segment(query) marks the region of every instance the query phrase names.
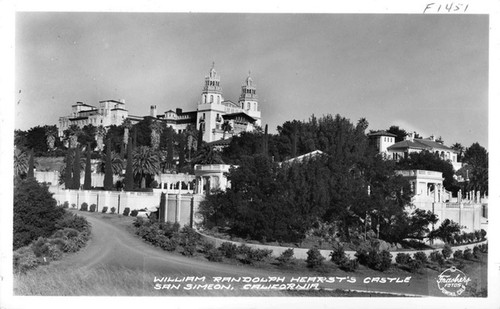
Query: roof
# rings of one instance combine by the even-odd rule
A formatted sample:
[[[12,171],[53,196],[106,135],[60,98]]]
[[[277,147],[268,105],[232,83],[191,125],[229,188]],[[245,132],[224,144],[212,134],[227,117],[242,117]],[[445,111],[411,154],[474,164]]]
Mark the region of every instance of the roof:
[[[112,109],[111,110],[111,111],[118,110],[128,111],[126,109],[120,108],[114,108]]]
[[[397,137],[397,135],[381,130],[382,131],[378,131],[371,133],[369,133],[368,136],[382,136]]]
[[[226,120],[230,119],[234,119],[238,117],[242,117],[247,119],[248,121],[252,123],[256,121],[256,119],[243,112],[237,112],[239,113],[226,114],[221,116]]]
[[[94,109],[96,109],[96,107],[91,105],[80,102],[76,102],[78,103],[71,106],[73,107],[74,106],[83,106],[90,107]]]
[[[299,161],[300,162],[304,160],[305,159],[309,159],[315,157],[319,155],[323,155],[325,154],[323,151],[319,150],[314,150],[314,151],[307,153],[303,155],[298,156],[284,161],[281,163],[291,163]]]
[[[112,102],[120,104],[125,104],[125,103],[115,100],[102,100],[104,101],[99,101],[99,103],[110,102]]]
[[[227,146],[231,143],[232,139],[232,137],[215,141],[209,142],[208,145],[213,146]]]
[[[391,150],[406,149],[411,148],[427,150],[438,149],[439,149],[456,152],[451,148],[446,146],[438,142],[427,139],[415,139],[411,140],[406,140],[393,144],[386,149]]]

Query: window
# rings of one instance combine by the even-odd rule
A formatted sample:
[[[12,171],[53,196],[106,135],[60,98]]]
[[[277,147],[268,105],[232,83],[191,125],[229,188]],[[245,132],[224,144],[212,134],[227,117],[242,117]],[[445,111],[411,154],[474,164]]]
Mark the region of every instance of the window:
[[[211,95],[210,98],[210,103],[213,103],[213,95]]]

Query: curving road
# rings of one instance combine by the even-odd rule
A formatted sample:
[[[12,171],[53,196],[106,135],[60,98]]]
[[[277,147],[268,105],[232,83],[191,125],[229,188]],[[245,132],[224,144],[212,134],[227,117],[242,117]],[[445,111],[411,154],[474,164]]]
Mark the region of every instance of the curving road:
[[[92,225],[92,238],[84,249],[77,253],[69,256],[63,260],[59,261],[59,265],[74,268],[119,267],[153,273],[157,277],[185,277],[189,276],[224,277],[253,277],[284,276],[288,278],[302,276],[312,277],[325,276],[329,277],[336,276],[346,277],[346,273],[321,275],[317,273],[304,271],[299,274],[278,272],[244,266],[230,265],[176,255],[150,245],[128,231],[122,226],[113,224],[98,214],[78,212],[79,215],[85,216]],[[350,276],[356,277],[356,283],[338,282],[320,285],[324,287],[334,289],[346,289],[364,291],[374,291],[398,293],[416,295],[443,296],[440,291],[435,288],[435,279],[420,275],[418,278],[412,277],[409,283],[377,283],[365,284],[359,274],[354,273]],[[373,272],[373,276],[396,277],[388,273],[381,273]],[[242,283],[234,285],[241,287]]]

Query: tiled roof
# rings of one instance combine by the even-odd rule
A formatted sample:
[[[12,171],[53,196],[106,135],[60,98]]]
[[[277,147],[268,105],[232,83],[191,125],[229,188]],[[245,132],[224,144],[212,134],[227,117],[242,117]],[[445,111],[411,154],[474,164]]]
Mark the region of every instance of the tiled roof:
[[[238,112],[240,113],[235,113],[222,115],[223,118],[226,119],[233,119],[237,117],[241,117],[245,118],[251,122],[253,122],[252,123],[256,121],[256,119],[243,112]]]
[[[410,148],[426,150],[439,149],[450,151],[456,151],[451,148],[444,145],[435,141],[430,140],[426,139],[414,139],[412,140],[406,140],[396,143],[392,145],[387,148],[389,150],[406,149]]]
[[[367,134],[370,136],[384,136],[397,137],[396,135],[382,130],[383,131],[379,131]]]

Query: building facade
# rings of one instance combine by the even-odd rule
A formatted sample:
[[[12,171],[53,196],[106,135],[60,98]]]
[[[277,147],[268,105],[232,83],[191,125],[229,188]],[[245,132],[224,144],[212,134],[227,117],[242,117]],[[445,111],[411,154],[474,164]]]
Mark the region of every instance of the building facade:
[[[90,124],[97,127],[100,126],[107,127],[113,125],[121,125],[125,119],[129,117],[127,108],[126,109],[124,100],[103,100],[105,101],[100,101],[98,106],[89,105],[82,102],[78,102],[72,106],[72,111],[70,115],[61,117],[59,118],[58,135],[63,137],[63,132],[72,125],[76,125],[80,128]]]

